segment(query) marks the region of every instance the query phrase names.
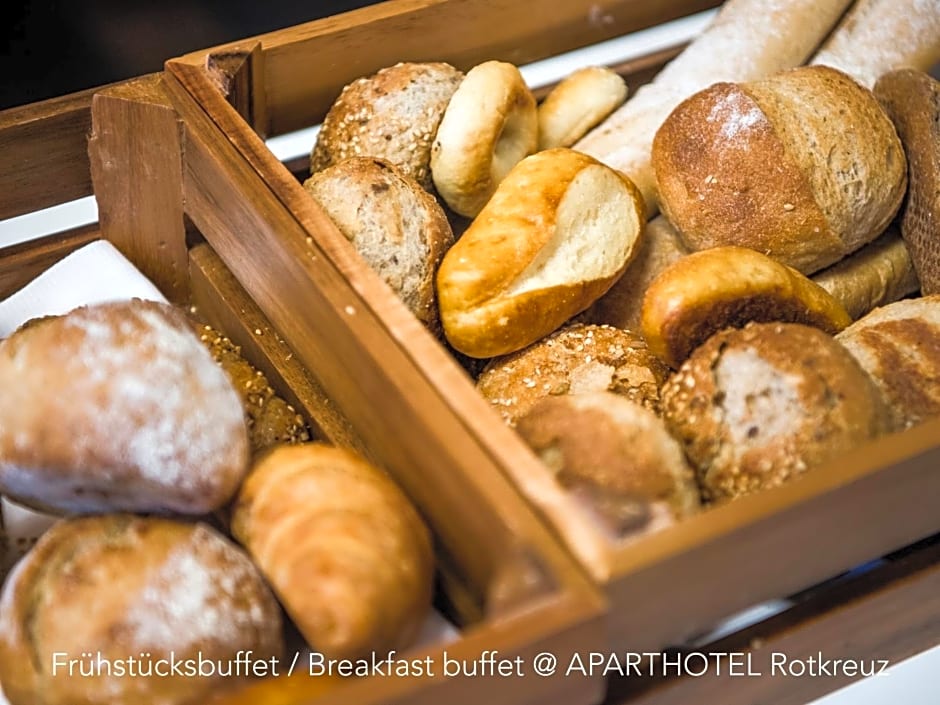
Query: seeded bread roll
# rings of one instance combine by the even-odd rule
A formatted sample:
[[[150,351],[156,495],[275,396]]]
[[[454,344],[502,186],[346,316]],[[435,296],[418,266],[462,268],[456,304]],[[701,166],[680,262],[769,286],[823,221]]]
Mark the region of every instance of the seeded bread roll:
[[[654,516],[666,515],[671,518],[681,518],[697,511],[702,503],[691,467],[687,463],[678,442],[669,434],[662,420],[649,410],[621,396],[607,391],[543,398],[518,419],[516,430],[542,461],[564,486],[596,496],[605,496],[608,501],[599,507],[601,514],[617,500],[638,502],[648,510],[634,530],[646,528]]]
[[[258,461],[239,494],[232,520],[233,535],[249,550],[310,646],[330,658],[363,658],[410,646],[430,611],[433,577],[433,556],[429,532],[405,495],[387,476],[350,451],[314,443],[275,448]]]
[[[433,188],[429,165],[432,143],[447,105],[463,78],[463,73],[446,63],[401,63],[381,70],[371,76],[361,78],[346,86],[324,119],[311,155],[311,174],[355,156],[380,158],[393,164],[429,191]]]
[[[605,391],[610,391],[655,412],[659,411],[659,392],[669,373],[664,364],[651,353],[642,337],[631,332],[604,325],[571,324],[521,351],[489,362],[478,380],[477,388],[511,427],[538,402],[545,397]]]
[[[901,233],[909,248],[913,263],[921,284],[921,292],[927,295],[940,293],[940,82],[923,72],[907,69],[888,73],[880,78],[875,87],[875,93],[888,112],[898,131],[907,155],[909,168],[909,190],[901,221]],[[940,34],[940,6],[935,5],[935,12],[938,16],[936,33]],[[940,46],[940,35],[935,40]]]
[[[188,677],[170,670],[169,660],[200,659],[232,669],[239,654],[247,651],[256,660],[282,658],[284,648],[279,607],[254,565],[241,549],[205,525],[121,514],[62,520],[50,529],[13,571],[0,596],[0,680],[11,705],[61,705],[82,703],[187,705],[202,702],[215,690],[240,676]],[[68,660],[77,660],[70,677]]]
[[[348,159],[315,174],[304,182],[304,187],[320,205],[365,260],[399,296],[410,310],[433,332],[440,333],[440,321],[434,286],[435,275],[443,256],[453,243],[453,235],[447,218],[438,202],[399,169],[382,160],[362,157]]]
[[[857,362],[833,337],[815,328],[793,323],[752,323],[741,329],[729,329],[713,336],[690,356],[663,389],[663,413],[670,431],[681,442],[698,475],[705,498],[714,501],[726,500],[778,485],[813,469],[880,435],[889,427],[888,412],[874,383]]]
[[[128,511],[201,515],[221,507],[233,496],[247,469],[249,449],[241,403],[231,383],[196,336],[185,313],[167,304],[134,300],[78,308],[63,316],[46,318],[24,326],[0,344],[0,473],[0,493],[31,507],[69,513]]]
[[[875,310],[843,331],[836,338],[858,361],[879,387],[891,410],[895,428],[908,428],[940,415],[940,294],[924,297],[899,301]]]
[[[442,261],[436,282],[445,334],[451,345],[468,356],[486,358],[518,351],[556,330],[603,295],[624,272],[633,257],[645,223],[642,200],[635,186],[626,177],[589,157],[569,149],[559,148],[539,152],[520,161],[503,181],[479,215]]]
[[[723,245],[736,245],[753,248],[806,274],[822,269],[880,236],[897,213],[907,186],[907,168],[903,148],[891,121],[872,93],[841,72],[823,65],[794,69],[751,83],[717,83],[687,99],[672,112],[655,135],[652,156],[663,210],[690,248],[697,250]]]

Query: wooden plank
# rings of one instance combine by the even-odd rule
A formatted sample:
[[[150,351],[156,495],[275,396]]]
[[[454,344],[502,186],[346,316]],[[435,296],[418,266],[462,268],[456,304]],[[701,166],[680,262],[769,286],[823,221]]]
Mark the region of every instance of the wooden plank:
[[[0,112],[0,219],[5,219],[90,195],[92,187],[88,164],[86,140],[91,124],[90,110],[93,90],[78,93]]]
[[[182,63],[203,67],[208,54],[236,50],[260,41],[264,50],[264,81],[272,136],[318,123],[343,86],[355,79],[400,61],[447,61],[464,70],[484,60],[499,59],[522,64],[615,37],[716,6],[718,0],[664,0],[656,3],[639,0],[542,0],[534,12],[531,5],[513,0],[395,0],[187,55],[167,64]],[[305,76],[316,76],[316,80],[300,80]]]
[[[369,451],[320,385],[301,364],[285,341],[281,338],[213,251],[204,243],[190,250],[191,300],[199,316],[229,337],[233,342],[241,347],[243,356],[264,373],[274,388],[308,420],[316,437],[352,449],[369,458]]]
[[[88,145],[92,178],[99,205],[99,221],[102,234],[110,241],[174,303],[185,303],[189,297],[188,286],[189,276],[182,194],[182,126],[163,89],[161,75],[152,75],[98,92],[92,102],[92,132]]]
[[[671,657],[693,653],[716,654],[741,653],[740,662],[751,665],[739,667],[734,675],[728,670],[728,657],[720,674],[716,666],[719,657],[711,657],[711,667],[703,677],[676,676],[677,666],[664,667],[662,661],[650,660],[627,678],[615,673],[605,705],[684,705],[691,702],[720,702],[724,705],[800,705],[858,680],[862,674],[881,670],[883,663],[895,664],[940,643],[940,541],[936,540],[915,551],[859,576],[835,582],[816,591],[784,613],[708,645],[681,649]],[[843,669],[833,663],[838,659],[864,665],[861,669]],[[689,657],[690,668],[696,673],[703,669],[704,658]],[[818,670],[821,655],[826,662],[823,670]]]
[[[89,225],[62,233],[22,243],[0,250],[0,299],[9,296],[24,286],[41,273],[76,249],[100,237],[100,233],[96,225]]]

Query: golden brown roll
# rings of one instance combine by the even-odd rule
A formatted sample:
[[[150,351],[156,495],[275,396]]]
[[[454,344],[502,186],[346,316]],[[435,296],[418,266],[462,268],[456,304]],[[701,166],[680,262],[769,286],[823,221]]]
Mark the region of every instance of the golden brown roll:
[[[836,338],[858,361],[874,380],[888,404],[896,428],[908,428],[940,415],[940,294],[899,301],[874,310],[841,332]]]
[[[430,611],[433,573],[433,557],[429,534],[421,519],[401,490],[379,470],[348,450],[313,443],[275,448],[258,461],[242,488],[233,511],[232,530],[262,570],[297,627],[312,648],[330,658],[359,658],[409,646]]]
[[[888,429],[888,412],[876,386],[854,358],[833,337],[813,327],[792,323],[752,323],[741,329],[729,329],[715,335],[693,353],[663,388],[663,413],[672,434],[679,439],[696,470],[706,499],[727,500],[783,483],[840,456]]]
[[[517,420],[516,430],[563,486],[605,500],[594,504],[599,514],[616,522],[618,513],[609,511],[611,507],[637,502],[646,510],[635,522],[625,522],[621,529],[641,530],[650,527],[654,517],[682,518],[698,510],[702,501],[693,471],[686,461],[681,447],[666,429],[664,422],[651,411],[621,396],[607,391],[543,398]]]
[[[807,275],[831,264],[880,236],[897,213],[907,188],[907,167],[903,149],[891,121],[871,92],[840,71],[824,66],[809,66],[786,71],[763,80],[746,83],[717,83],[682,102],[668,117],[655,135],[652,156],[663,210],[691,249],[699,250],[722,245],[738,245],[753,248]]]
[[[477,381],[477,388],[509,425],[513,425],[539,401],[545,397],[605,391],[613,392],[655,412],[659,410],[660,389],[669,375],[669,370],[649,349],[642,337],[632,332],[604,325],[571,324],[540,341],[516,353],[492,360],[487,365]]]
[[[124,511],[203,515],[223,505],[233,496],[248,467],[248,438],[240,401],[228,378],[198,339],[183,312],[166,304],[136,300],[79,308],[63,316],[43,319],[20,329],[0,344],[0,383],[5,391],[0,397],[0,492],[27,506],[73,513]]]
[[[642,197],[629,179],[591,158],[570,149],[559,148],[536,153],[516,165],[475,220],[445,256],[437,276],[438,298],[445,335],[453,347],[472,357],[492,357],[520,350],[554,331],[602,296],[625,270],[634,254],[645,224]]]
[[[431,147],[446,107],[463,78],[463,74],[447,63],[402,63],[381,69],[373,75],[360,78],[345,87],[324,119],[311,155],[311,175],[350,157],[376,157],[395,165],[427,190],[433,189],[430,171]]]
[[[10,575],[0,598],[0,680],[11,705],[83,705],[87,703],[187,705],[201,702],[222,683],[237,678],[234,663],[240,652],[250,652],[253,659],[281,659],[284,650],[279,606],[245,552],[206,525],[120,514],[62,520],[49,530]],[[230,676],[190,677],[189,665],[197,669],[199,657],[229,670]],[[171,671],[170,659],[186,664]]]

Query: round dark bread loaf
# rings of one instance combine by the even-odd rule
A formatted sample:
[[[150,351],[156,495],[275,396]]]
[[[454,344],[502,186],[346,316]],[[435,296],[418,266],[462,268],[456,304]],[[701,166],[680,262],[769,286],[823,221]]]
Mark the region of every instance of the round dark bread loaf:
[[[358,79],[345,87],[325,117],[312,152],[310,170],[312,174],[354,156],[381,158],[395,165],[429,191],[433,189],[430,168],[431,146],[448,103],[463,78],[463,73],[446,63],[400,63],[380,70],[374,75]]]

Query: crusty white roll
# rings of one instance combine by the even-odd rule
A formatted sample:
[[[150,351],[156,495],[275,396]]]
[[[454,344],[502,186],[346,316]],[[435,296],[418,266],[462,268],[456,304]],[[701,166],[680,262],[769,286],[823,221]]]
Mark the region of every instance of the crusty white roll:
[[[467,74],[451,98],[440,122],[431,152],[430,165],[433,182],[440,196],[454,212],[467,217],[476,216],[511,169],[520,161],[538,149],[538,122],[536,101],[518,68],[506,62],[488,61],[473,67]]]
[[[393,164],[429,191],[433,186],[430,171],[431,148],[440,122],[449,101],[464,75],[447,63],[417,63],[403,62],[382,69],[373,75],[360,78],[344,87],[324,119],[311,154],[310,173],[315,173],[351,157],[375,157]]]
[[[679,439],[696,470],[705,498],[716,501],[731,499],[789,481],[884,433],[889,427],[888,411],[877,388],[861,366],[833,337],[813,327],[792,323],[752,323],[741,329],[728,329],[711,337],[690,356],[663,389],[663,414],[673,435]]]
[[[229,379],[193,331],[184,313],[167,304],[134,300],[78,308],[65,315],[30,322],[0,344],[0,476],[0,492],[28,506],[68,513],[127,511],[200,515],[218,509],[233,496],[248,467],[248,436],[241,402]]]
[[[869,88],[873,88],[879,77],[892,70],[907,68],[929,71],[940,59],[940,4],[935,0],[856,0],[830,36],[811,59],[811,63],[828,65],[844,71]]]
[[[11,705],[70,705],[82,703],[188,705],[204,702],[216,689],[253,674],[235,671],[238,656],[247,652],[255,660],[281,659],[284,648],[280,608],[254,564],[240,548],[207,525],[120,514],[61,520],[41,538],[33,550],[17,564],[0,595],[0,680]],[[206,662],[202,676],[187,671],[190,658],[196,668],[200,657]]]
[[[717,83],[687,99],[672,112],[655,135],[652,156],[663,210],[690,248],[697,250],[723,245],[738,245],[753,248],[806,274],[822,269],[880,236],[899,210],[907,185],[907,167],[903,148],[891,121],[871,92],[840,71],[824,66],[800,67],[749,83]]]
[[[932,418],[940,417],[940,294],[898,301],[873,311],[842,331],[836,338],[859,362],[876,383],[887,401],[896,428],[909,428]]]
[[[652,82],[639,88],[625,104],[574,146],[627,174],[640,188],[648,208],[648,215],[652,215],[658,207],[657,185],[649,156],[654,134],[671,111],[684,99],[718,81],[750,81],[803,64],[824,39],[850,4],[848,0],[726,0],[712,23],[657,75]]]
[[[620,75],[607,67],[591,66],[578,69],[562,80],[546,97],[538,107],[538,149],[543,150],[558,147],[570,147],[624,102],[628,92],[626,83]]]
[[[628,265],[645,223],[642,197],[629,179],[590,157],[566,148],[542,151],[523,160],[509,174],[479,216],[445,256],[437,276],[438,297],[445,334],[455,349],[474,357],[491,357],[519,350],[554,331],[605,293]]]
[[[421,518],[402,491],[385,474],[351,451],[316,443],[277,447],[259,460],[239,493],[232,519],[232,533],[248,549],[308,644],[329,658],[362,658],[411,645],[430,610],[434,568],[430,535]]]

